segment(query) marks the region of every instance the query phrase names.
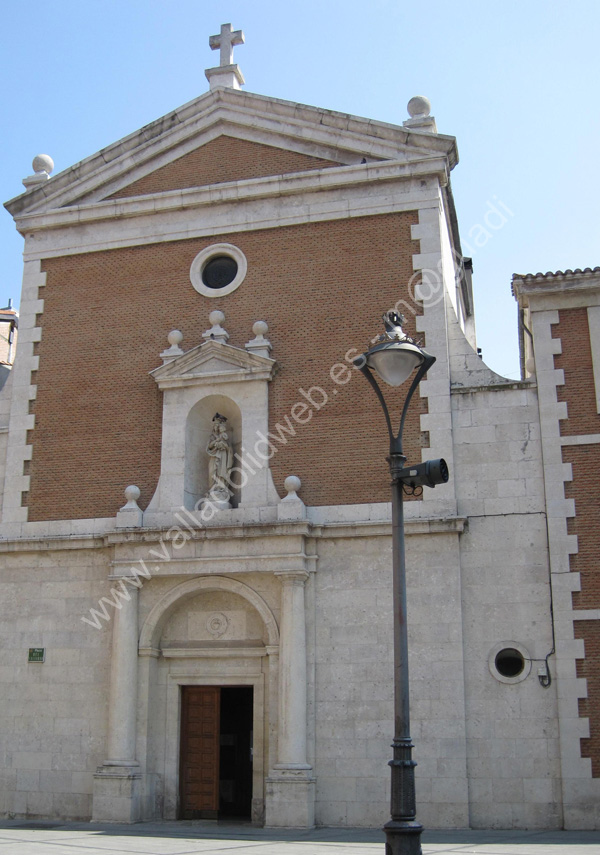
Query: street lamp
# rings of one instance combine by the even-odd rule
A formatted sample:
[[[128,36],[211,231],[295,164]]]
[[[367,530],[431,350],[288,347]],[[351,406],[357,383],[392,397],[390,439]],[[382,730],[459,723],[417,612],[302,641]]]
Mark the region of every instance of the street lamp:
[[[391,311],[383,315],[385,332],[370,349],[354,360],[373,388],[383,408],[390,440],[390,453],[388,459],[392,481],[394,649],[394,721],[393,759],[389,763],[391,770],[391,819],[384,827],[386,838],[386,855],[420,855],[422,826],[416,820],[413,748],[410,732],[407,619],[406,608],[405,541],[403,507],[403,491],[448,482],[448,467],[443,459],[432,460],[405,468],[406,458],[403,452],[402,439],[405,420],[411,399],[421,379],[436,360],[402,331],[403,316]],[[394,434],[389,412],[373,371],[388,385],[399,386],[408,380],[417,368],[403,406],[398,433]]]

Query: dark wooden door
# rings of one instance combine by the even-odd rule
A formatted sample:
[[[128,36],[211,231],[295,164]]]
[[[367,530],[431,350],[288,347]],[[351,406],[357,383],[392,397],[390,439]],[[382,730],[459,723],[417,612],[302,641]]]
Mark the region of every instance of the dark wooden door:
[[[182,688],[182,717],[180,763],[180,816],[184,819],[207,818],[217,818],[219,806],[219,773],[220,687],[187,686]]]

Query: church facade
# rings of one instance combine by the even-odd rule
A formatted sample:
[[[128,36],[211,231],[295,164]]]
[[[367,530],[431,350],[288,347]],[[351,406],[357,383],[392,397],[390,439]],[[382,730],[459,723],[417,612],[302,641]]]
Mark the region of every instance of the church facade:
[[[440,457],[449,463],[450,481],[406,502],[411,704],[417,773],[418,818],[428,827],[599,827],[600,821],[599,593],[595,573],[600,387],[600,270],[513,279],[521,312],[523,380],[506,380],[488,369],[477,354],[470,266],[463,258],[449,178],[458,158],[455,138],[438,133],[425,98],[411,99],[407,121],[397,126],[243,92],[231,48],[243,38],[225,25],[213,45],[221,48],[221,65],[207,71],[211,89],[197,99],[50,179],[51,159],[38,157],[24,193],[6,204],[26,242],[17,360],[0,396],[2,601],[2,815],[119,821],[239,816],[272,826],[379,825],[388,819],[390,741],[393,731],[391,527],[385,424],[373,394],[352,362],[381,330],[381,314],[392,309],[405,315],[405,329],[437,357],[411,405],[404,434],[409,463]],[[403,389],[389,394],[390,409],[400,413]]]

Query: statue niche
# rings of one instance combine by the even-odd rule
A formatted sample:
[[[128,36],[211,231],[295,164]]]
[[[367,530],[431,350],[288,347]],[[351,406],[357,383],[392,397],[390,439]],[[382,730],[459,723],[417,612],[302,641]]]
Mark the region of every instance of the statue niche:
[[[237,480],[239,464],[237,455],[241,455],[242,433],[242,421],[240,409],[232,399],[224,395],[209,395],[196,403],[189,412],[186,420],[184,474],[184,506],[191,510],[198,510],[204,505],[210,503],[217,511],[237,507],[241,499],[241,491]]]

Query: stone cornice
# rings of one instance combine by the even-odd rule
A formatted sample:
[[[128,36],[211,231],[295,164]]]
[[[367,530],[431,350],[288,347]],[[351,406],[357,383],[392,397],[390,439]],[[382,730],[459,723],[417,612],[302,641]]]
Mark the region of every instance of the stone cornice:
[[[443,158],[433,157],[413,162],[398,160],[297,172],[279,176],[241,180],[202,187],[171,191],[136,197],[128,197],[17,215],[15,219],[19,231],[29,233],[65,227],[83,227],[92,223],[145,217],[162,213],[174,212],[230,203],[241,205],[264,199],[310,193],[315,193],[433,175],[438,177],[443,186],[447,181],[447,167]]]
[[[150,372],[161,390],[186,386],[194,386],[215,383],[240,382],[250,380],[272,380],[277,368],[277,363],[273,360],[221,342],[209,340]]]
[[[241,538],[324,538],[389,536],[391,532],[391,520],[354,522],[313,523],[307,520],[289,522],[223,525],[211,525],[198,529],[189,535],[189,541],[237,541]],[[0,553],[86,549],[99,549],[117,546],[138,546],[159,544],[169,529],[179,524],[175,520],[161,528],[126,529],[92,534],[57,535],[50,533],[18,537],[7,537],[0,540]],[[445,518],[405,518],[406,535],[461,533],[467,524],[467,517],[449,517]],[[303,551],[289,552],[282,551],[267,557],[282,559],[296,558],[310,562],[316,557]],[[169,562],[158,559],[149,559],[149,563],[176,564],[194,560],[198,558],[173,558]],[[111,566],[130,564],[140,558],[136,551],[135,557],[111,562]],[[254,560],[257,555],[248,555]],[[53,524],[48,522],[49,530]]]
[[[529,389],[538,387],[534,378],[532,379],[518,380],[506,379],[501,382],[478,385],[471,385],[451,384],[451,395],[469,394],[481,392],[487,392],[504,391],[508,389]]]
[[[515,274],[512,279],[512,292],[521,307],[529,307],[533,309],[542,310],[550,308],[569,308],[600,303],[600,267],[582,270],[570,270],[544,274],[539,273],[535,275],[529,274],[522,276]]]

